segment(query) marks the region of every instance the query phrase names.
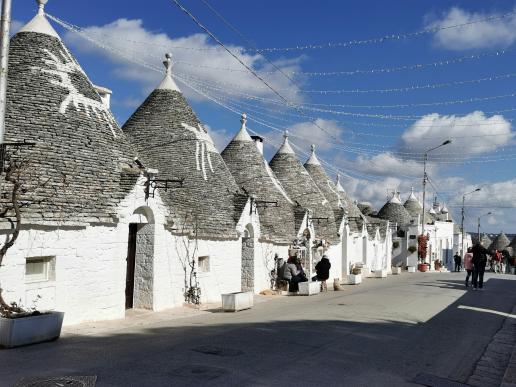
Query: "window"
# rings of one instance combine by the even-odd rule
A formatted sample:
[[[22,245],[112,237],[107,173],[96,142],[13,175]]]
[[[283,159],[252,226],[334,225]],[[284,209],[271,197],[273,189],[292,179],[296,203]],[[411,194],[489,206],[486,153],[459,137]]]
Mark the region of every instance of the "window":
[[[210,271],[210,267],[209,256],[202,256],[198,257],[198,262],[199,272],[208,272]]]
[[[52,281],[55,280],[55,257],[52,256],[48,257],[30,257],[26,258],[25,275],[25,279],[26,283],[33,282]]]

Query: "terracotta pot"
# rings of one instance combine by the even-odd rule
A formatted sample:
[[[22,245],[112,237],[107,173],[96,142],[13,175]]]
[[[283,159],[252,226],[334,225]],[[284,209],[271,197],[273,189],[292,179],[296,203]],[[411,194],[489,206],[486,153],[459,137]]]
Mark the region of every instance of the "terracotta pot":
[[[422,263],[418,264],[418,270],[422,272],[427,272],[429,269],[429,264],[425,263]]]

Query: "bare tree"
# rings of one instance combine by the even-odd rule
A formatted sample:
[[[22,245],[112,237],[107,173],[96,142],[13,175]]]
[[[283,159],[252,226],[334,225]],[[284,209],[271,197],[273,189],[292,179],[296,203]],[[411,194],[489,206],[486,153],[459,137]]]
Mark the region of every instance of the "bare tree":
[[[10,224],[10,229],[0,250],[0,265],[1,267],[8,252],[15,244],[18,239],[23,222],[23,208],[33,205],[40,205],[48,199],[50,195],[40,195],[47,185],[51,178],[43,178],[30,160],[30,152],[24,152],[23,156],[19,154],[18,150],[15,148],[11,154],[5,156],[5,161],[3,174],[5,182],[0,185],[3,193],[2,198],[2,208],[0,212],[0,219],[3,219]],[[7,302],[3,296],[3,290],[0,286],[0,316],[4,316],[9,317],[31,313],[31,311],[23,308],[15,302]],[[63,182],[67,181],[64,176]]]
[[[200,305],[201,290],[197,278],[197,270],[198,238],[199,227],[198,226],[198,215],[192,211],[192,212],[187,213],[179,231],[175,239],[175,248],[184,272],[184,285],[183,294],[185,302],[189,304]]]

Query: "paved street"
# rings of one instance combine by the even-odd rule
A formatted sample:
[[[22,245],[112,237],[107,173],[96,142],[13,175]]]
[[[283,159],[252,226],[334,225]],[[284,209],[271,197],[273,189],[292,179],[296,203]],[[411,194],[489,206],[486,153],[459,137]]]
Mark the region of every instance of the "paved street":
[[[185,312],[181,318],[167,318],[167,312],[154,314],[149,319],[136,316],[122,322],[100,323],[67,328],[62,338],[56,342],[0,352],[0,382],[2,386],[12,386],[23,377],[76,375],[97,376],[97,386],[192,386],[203,385],[252,386],[393,385],[419,385],[414,382],[418,376],[420,381],[429,375],[465,383],[473,372],[478,361],[516,304],[515,276],[489,275],[485,292],[464,291],[463,273],[404,274],[400,276],[390,276],[386,279],[369,279],[359,286],[346,286],[343,292],[331,292],[311,297],[262,297],[253,309],[233,314],[214,312]]]

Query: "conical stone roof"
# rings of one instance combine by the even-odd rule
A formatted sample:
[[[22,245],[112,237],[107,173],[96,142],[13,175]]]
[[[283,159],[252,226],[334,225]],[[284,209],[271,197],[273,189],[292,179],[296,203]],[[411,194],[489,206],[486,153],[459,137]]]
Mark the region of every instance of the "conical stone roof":
[[[290,198],[301,206],[312,211],[312,217],[315,219],[314,224],[317,238],[325,239],[331,243],[338,243],[336,223],[331,205],[321,192],[307,171],[300,162],[291,147],[288,140],[288,133],[286,133],[284,143],[270,162],[270,166],[285,189]]]
[[[403,205],[408,212],[411,216],[416,217],[422,213],[422,206],[418,199],[417,198],[414,193],[414,189],[412,187],[411,192],[411,193]]]
[[[135,154],[110,111],[103,103],[86,74],[46,19],[41,1],[39,14],[12,38],[10,43],[7,93],[5,142],[9,143],[26,141],[35,143],[34,148],[20,147],[12,160],[25,160],[27,168],[24,174],[29,191],[21,197],[29,200],[31,204],[23,210],[23,223],[63,224],[112,223],[117,221],[117,207],[120,201],[133,187],[140,172],[130,168]],[[4,192],[11,187],[3,182],[1,187]],[[8,154],[13,150],[14,146],[7,146]]]
[[[167,54],[165,62],[166,74],[164,79],[122,127],[136,148],[145,166],[158,169],[160,180],[183,180],[182,188],[160,190],[160,194],[171,213],[171,221],[175,223],[174,229],[180,232],[187,230],[194,232],[201,238],[236,238],[236,223],[239,217],[239,206],[235,206],[238,196],[238,188],[227,166],[215,147],[209,134],[203,126],[171,77],[171,55]]]
[[[340,182],[340,177],[337,173],[337,176],[335,186],[340,198],[342,206],[347,213],[349,218],[360,218],[364,216],[361,210],[354,200],[348,195],[342,186]]]
[[[243,187],[247,193],[255,198],[260,221],[262,238],[276,243],[289,244],[295,239],[297,232],[295,224],[294,205],[275,175],[249,135],[246,128],[246,118],[243,114],[241,121],[242,125],[240,131],[221,153],[222,157],[239,187]]]
[[[512,240],[509,246],[513,248],[514,249],[516,249],[516,237],[515,235],[512,239]]]
[[[514,237],[513,237],[508,249],[511,256],[515,256],[516,254],[516,236]]]
[[[501,251],[506,250],[509,246],[511,242],[504,232],[501,232],[500,234],[495,237],[493,241],[489,247],[490,250],[497,250]]]
[[[382,219],[387,220],[398,225],[398,226],[402,226],[410,223],[411,215],[407,211],[403,205],[402,205],[397,193],[394,193],[392,198],[380,209],[377,216]]]
[[[487,248],[490,247],[493,242],[489,237],[488,235],[484,233],[481,237],[480,239],[481,245]]]
[[[311,155],[307,161],[305,162],[304,167],[310,175],[313,180],[332,208],[332,209],[336,210],[342,207],[340,196],[335,185],[328,176],[326,172],[320,163],[315,153],[315,147],[316,146],[312,145],[312,150]]]

